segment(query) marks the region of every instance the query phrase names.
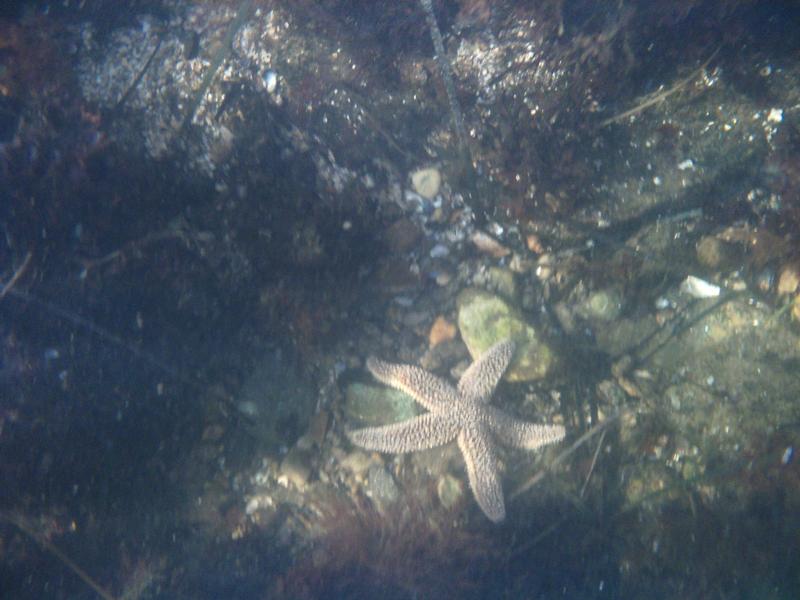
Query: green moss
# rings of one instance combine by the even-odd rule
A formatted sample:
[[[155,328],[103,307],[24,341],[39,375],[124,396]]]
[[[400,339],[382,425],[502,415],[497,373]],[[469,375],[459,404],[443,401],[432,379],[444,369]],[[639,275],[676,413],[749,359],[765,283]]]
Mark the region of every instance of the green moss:
[[[548,346],[542,342],[533,326],[527,323],[520,312],[498,296],[472,288],[460,293],[458,300],[458,322],[461,335],[473,358],[480,356],[492,345],[505,339],[513,339],[516,344],[515,355],[506,375],[509,381],[528,381],[544,378],[551,370],[554,360],[552,352]]]

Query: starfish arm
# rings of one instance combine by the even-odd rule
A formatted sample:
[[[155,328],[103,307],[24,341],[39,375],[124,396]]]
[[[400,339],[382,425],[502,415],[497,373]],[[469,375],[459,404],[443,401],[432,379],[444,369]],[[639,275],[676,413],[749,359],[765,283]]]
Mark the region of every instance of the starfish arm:
[[[542,425],[516,419],[494,407],[488,407],[488,422],[492,430],[502,443],[513,447],[533,450],[545,445],[557,442],[563,439],[565,435],[565,428],[560,425]]]
[[[476,401],[488,402],[494,389],[508,366],[513,356],[515,344],[510,340],[505,340],[494,345],[471,364],[463,374],[458,384],[458,393],[465,398]]]
[[[467,427],[458,434],[458,444],[465,461],[469,482],[475,498],[480,507],[489,519],[496,523],[502,521],[505,517],[505,510],[503,494],[497,469],[497,462],[489,431],[483,427]]]
[[[390,453],[401,453],[427,449],[442,445],[454,439],[458,433],[460,427],[456,421],[436,413],[428,413],[405,421],[379,427],[371,427],[349,431],[347,434],[352,443],[366,449]]]
[[[440,411],[453,406],[458,399],[455,388],[444,380],[418,367],[388,363],[375,358],[368,358],[366,365],[375,378],[384,383],[408,394],[428,410],[435,411]]]

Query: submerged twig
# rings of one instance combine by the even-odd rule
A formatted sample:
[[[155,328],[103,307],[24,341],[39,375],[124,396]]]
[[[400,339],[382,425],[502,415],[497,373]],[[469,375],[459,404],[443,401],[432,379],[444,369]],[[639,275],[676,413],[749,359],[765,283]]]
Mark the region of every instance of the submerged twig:
[[[24,260],[22,265],[17,269],[11,278],[8,283],[4,284],[2,290],[0,290],[0,299],[2,299],[5,295],[11,291],[13,287],[16,283],[26,271],[32,257],[31,252],[28,252]]]
[[[181,131],[185,131],[191,123],[200,104],[211,84],[217,71],[232,50],[232,46],[235,35],[250,15],[253,0],[242,0],[238,7],[236,15],[229,26],[220,48],[213,56],[199,87],[195,93],[189,106],[189,109],[180,128]]]
[[[603,445],[604,439],[608,429],[603,429],[599,440],[593,456],[592,462],[590,468],[580,492],[579,497],[582,498],[584,494],[592,475],[596,464],[599,453]]]
[[[199,247],[203,244],[213,241],[213,234],[206,232],[194,232],[184,218],[179,217],[171,222],[166,228],[146,235],[141,238],[127,242],[121,247],[98,258],[92,258],[78,259],[83,267],[80,277],[85,278],[91,270],[119,261],[123,262],[132,257],[141,255],[144,248],[154,243],[165,240],[176,239],[182,241],[187,248]]]
[[[699,75],[708,65],[719,52],[720,48],[719,46],[700,67],[695,70],[687,77],[681,80],[669,88],[646,97],[642,102],[628,110],[604,120],[599,125],[599,127],[604,127],[610,124],[621,121],[661,102],[671,95],[681,90]]]
[[[119,112],[133,93],[135,91],[152,64],[156,55],[161,47],[165,35],[165,31],[162,31],[157,40],[155,47],[148,58],[143,67],[134,79],[130,85],[118,101],[112,110],[110,115],[109,120],[118,115]]]
[[[356,102],[366,120],[375,131],[394,149],[405,159],[411,163],[415,159],[414,155],[401,147],[380,121],[367,107],[367,101],[363,96],[355,87],[344,82],[339,82],[336,86],[326,97],[332,96],[340,88],[344,88]]]
[[[514,499],[534,486],[551,470],[562,463],[580,447],[593,437],[599,433],[604,432],[607,427],[629,412],[626,410],[622,410],[614,415],[595,425],[581,436],[567,449],[562,452],[552,461],[546,466],[525,482],[516,488],[509,496],[509,501]]]
[[[97,325],[93,322],[71,311],[62,308],[48,301],[39,298],[31,293],[15,289],[8,289],[9,295],[23,301],[37,305],[49,313],[67,321],[87,331],[105,341],[128,352],[136,358],[168,375],[176,381],[202,394],[208,394],[218,399],[230,410],[232,415],[241,415],[230,396],[212,386],[207,386],[163,362],[156,356],[144,350],[137,348],[120,337]]]
[[[463,115],[456,94],[451,69],[446,57],[442,36],[437,23],[431,0],[419,0],[424,10],[435,52],[435,58],[444,86],[447,96],[454,128],[457,135],[461,151],[466,153],[466,133]]]
[[[0,518],[12,524],[32,539],[39,545],[58,559],[101,597],[105,600],[117,600],[115,596],[104,588],[96,581],[82,568],[51,542],[37,532],[21,517],[12,513],[0,511]]]

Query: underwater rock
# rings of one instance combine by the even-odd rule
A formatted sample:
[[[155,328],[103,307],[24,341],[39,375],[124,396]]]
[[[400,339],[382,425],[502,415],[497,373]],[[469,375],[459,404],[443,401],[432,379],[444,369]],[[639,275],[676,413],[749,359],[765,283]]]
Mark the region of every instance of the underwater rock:
[[[384,292],[390,295],[401,294],[417,288],[420,283],[420,278],[418,273],[412,267],[409,262],[398,258],[391,257],[382,262],[375,273],[375,279],[378,287]]]
[[[406,420],[417,415],[419,411],[414,400],[408,395],[403,392],[382,386],[376,386],[356,382],[348,385],[345,391],[345,413],[349,421],[355,425],[362,426],[376,426]]]
[[[355,450],[348,454],[341,459],[340,463],[343,468],[350,471],[357,479],[361,479],[375,463],[374,462],[372,456],[360,450]]]
[[[617,290],[611,289],[595,291],[584,301],[576,307],[577,314],[586,319],[593,321],[611,321],[615,320],[619,317],[622,307],[622,299],[621,295]]]
[[[509,269],[498,267],[490,267],[485,274],[485,283],[487,288],[496,292],[508,300],[513,300],[517,295],[517,287],[514,273]]]
[[[495,258],[501,258],[511,253],[509,249],[494,238],[485,232],[478,230],[471,236],[471,240],[478,250]]]
[[[443,341],[435,346],[429,348],[419,359],[419,365],[423,368],[430,371],[436,371],[454,364],[467,357],[467,352],[463,343],[457,337],[450,340]]]
[[[422,237],[423,233],[419,226],[411,220],[407,218],[401,218],[396,221],[385,230],[384,237],[386,243],[392,254],[404,254],[414,249]]]
[[[306,486],[311,476],[311,453],[296,446],[289,451],[281,463],[280,467],[279,482],[285,485],[290,484],[298,489],[302,491]]]
[[[788,264],[783,267],[780,274],[777,286],[777,291],[778,295],[789,295],[795,293],[800,287],[800,266],[796,264]]]
[[[441,175],[437,168],[427,168],[417,170],[411,174],[411,180],[414,191],[424,198],[431,200],[438,194],[441,184]]]
[[[506,339],[512,339],[516,344],[515,354],[505,377],[510,381],[529,381],[543,378],[549,373],[554,361],[553,353],[549,347],[541,341],[535,329],[527,323],[521,313],[500,297],[485,291],[469,287],[458,296],[458,322],[461,335],[472,357],[477,358],[497,342]]]
[[[697,244],[696,249],[698,261],[704,266],[713,269],[718,269],[725,270],[735,268],[741,260],[741,254],[734,245],[715,236],[705,236]]]
[[[451,340],[456,337],[457,331],[455,325],[442,316],[440,315],[434,322],[429,333],[429,347],[432,348],[443,342]]]
[[[449,509],[456,505],[463,495],[463,486],[460,480],[448,473],[442,476],[437,483],[437,493],[439,500],[444,508]]]
[[[368,487],[371,498],[382,509],[395,502],[400,495],[400,491],[391,474],[382,466],[373,465],[369,470],[368,477]]]
[[[680,284],[680,289],[681,293],[688,295],[694,298],[703,299],[707,298],[718,297],[721,292],[721,288],[695,276],[690,275]]]

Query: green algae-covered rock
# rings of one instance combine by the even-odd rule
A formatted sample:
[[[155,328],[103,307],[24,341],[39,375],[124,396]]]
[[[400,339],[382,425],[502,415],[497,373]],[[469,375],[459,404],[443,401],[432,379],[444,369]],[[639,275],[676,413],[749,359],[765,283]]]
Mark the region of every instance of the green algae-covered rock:
[[[592,321],[611,322],[616,320],[620,315],[622,308],[622,296],[616,289],[606,289],[593,292],[586,300],[576,307],[576,312],[581,316]]]
[[[486,274],[488,287],[507,299],[514,299],[517,295],[517,287],[513,272],[506,268],[494,267],[490,267]]]
[[[415,402],[411,397],[403,392],[383,386],[365,384],[356,382],[348,385],[345,391],[345,412],[348,419],[355,426],[379,426],[405,420],[415,416],[420,412]]]
[[[548,374],[553,362],[553,355],[549,347],[542,342],[533,327],[527,323],[520,312],[498,296],[482,290],[471,288],[462,292],[458,298],[458,323],[461,335],[473,359],[478,357],[494,344],[505,339],[513,339],[516,344],[514,358],[506,374],[508,381],[529,381],[543,378]]]

